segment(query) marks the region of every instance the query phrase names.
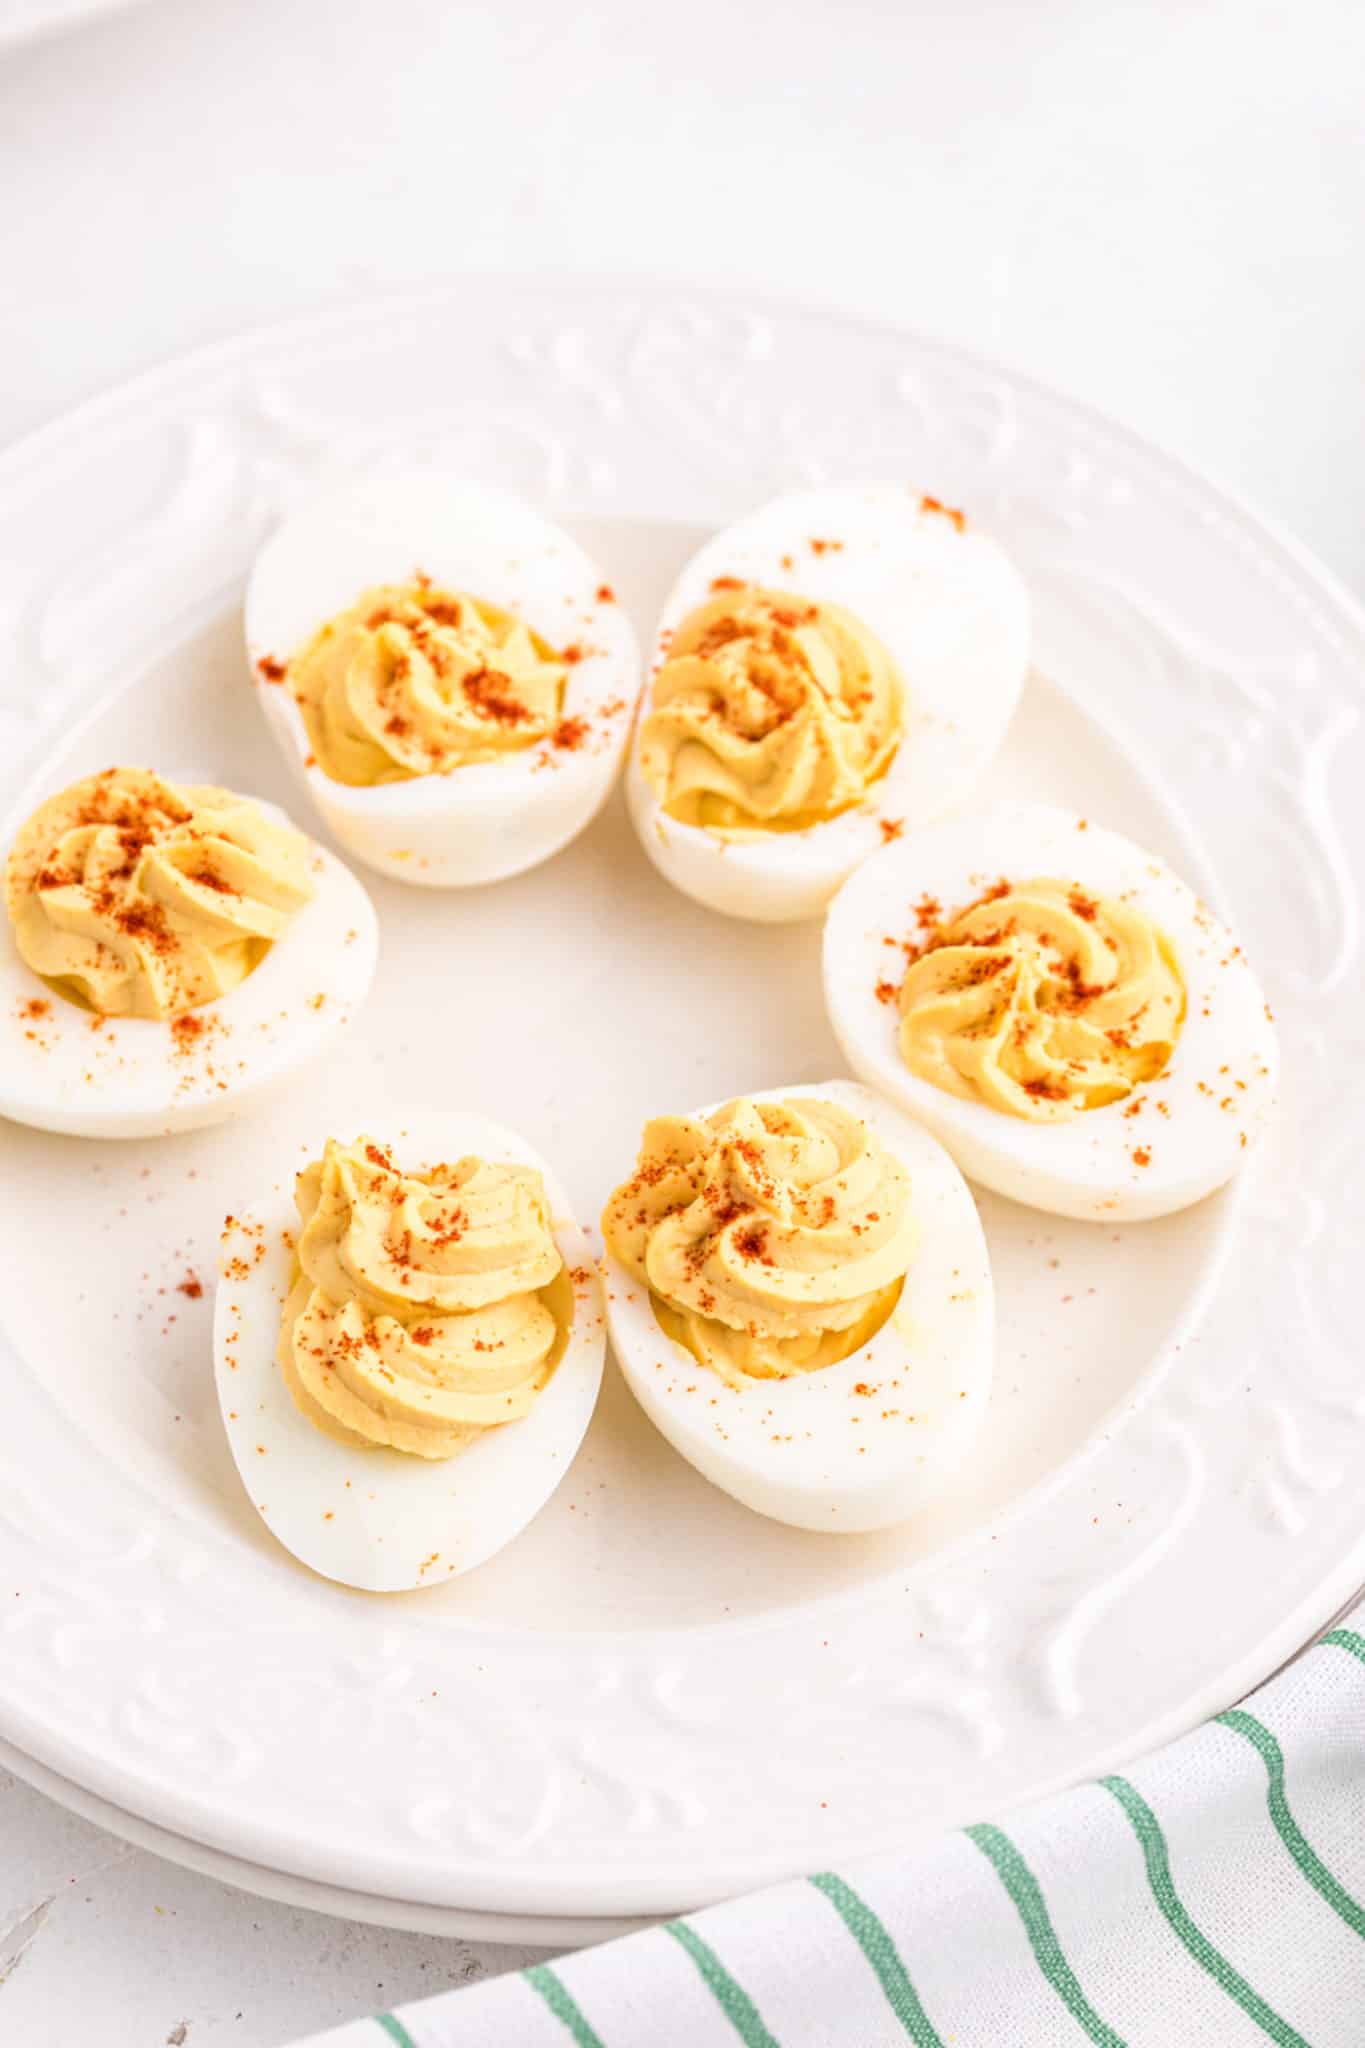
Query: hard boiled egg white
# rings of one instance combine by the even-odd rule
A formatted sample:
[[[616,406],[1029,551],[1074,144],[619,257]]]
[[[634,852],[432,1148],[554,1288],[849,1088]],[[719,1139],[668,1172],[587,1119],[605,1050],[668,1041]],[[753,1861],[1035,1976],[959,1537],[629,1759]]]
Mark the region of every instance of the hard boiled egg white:
[[[1181,1209],[1222,1185],[1241,1167],[1273,1109],[1278,1063],[1276,1039],[1262,989],[1234,939],[1162,861],[1118,834],[1051,807],[1013,804],[938,825],[889,847],[851,877],[830,909],[824,944],[824,983],[830,1019],[852,1068],[940,1139],[970,1178],[1032,1207],[1082,1219],[1141,1220]],[[946,1092],[909,1070],[899,1053],[896,993],[903,965],[902,942],[921,938],[914,905],[930,900],[948,917],[1001,877],[1021,881],[1047,876],[1076,884],[1091,897],[1124,897],[1147,914],[1173,950],[1186,990],[1187,1012],[1167,1068],[1125,1099],[1060,1122],[1039,1123]]]
[[[861,806],[803,830],[729,840],[669,817],[640,767],[638,743],[632,748],[627,781],[632,813],[643,845],[660,871],[681,891],[724,913],[761,921],[790,921],[818,915],[845,877],[892,833],[912,829],[946,811],[974,785],[1002,742],[1026,676],[1029,648],[1029,604],[1023,579],[997,544],[965,519],[898,483],[815,487],[779,497],[713,537],[687,565],[667,601],[656,636],[650,673],[657,673],[680,621],[732,580],[838,604],[857,616],[883,643],[899,670],[908,697],[903,737],[889,768]]]
[[[376,916],[365,890],[339,859],[312,844],[311,870],[315,891],[249,977],[229,993],[170,1020],[98,1016],[50,989],[19,956],[9,920],[0,913],[0,1116],[41,1129],[89,1138],[122,1139],[169,1134],[221,1123],[254,1107],[317,1056],[360,1006],[374,977],[378,944]],[[6,844],[36,801],[27,795],[10,821]],[[293,822],[264,802],[259,807],[283,823]]]
[[[288,517],[256,557],[246,596],[246,638],[258,699],[288,762],[337,839],[353,856],[401,880],[435,887],[486,883],[531,868],[557,851],[587,825],[605,799],[618,772],[640,684],[639,652],[633,629],[599,566],[557,526],[504,491],[422,471],[349,485],[314,496]],[[328,777],[313,760],[304,721],[279,671],[327,620],[347,610],[363,592],[381,584],[410,582],[419,571],[441,587],[462,591],[516,615],[558,652],[572,646],[580,656],[568,669],[558,738],[435,776],[353,788]]]
[[[897,1308],[868,1344],[835,1365],[780,1381],[755,1379],[736,1389],[663,1334],[647,1291],[613,1259],[606,1259],[607,1310],[613,1349],[635,1397],[661,1433],[705,1478],[756,1512],[796,1527],[837,1533],[876,1530],[912,1516],[948,1483],[961,1465],[984,1416],[993,1372],[994,1322],[992,1281],[984,1236],[971,1194],[952,1161],[934,1139],[876,1094],[849,1081],[767,1090],[754,1100],[818,1098],[850,1109],[909,1170],[916,1235],[913,1258]]]
[[[474,1114],[423,1108],[402,1118],[379,1114],[372,1125],[391,1135],[403,1166],[417,1169],[471,1155],[529,1165],[541,1172],[551,1205],[553,1233],[573,1286],[573,1318],[563,1355],[525,1418],[489,1430],[454,1459],[431,1461],[385,1448],[355,1449],[321,1432],[295,1406],[275,1358],[282,1308],[289,1289],[297,1216],[290,1177],[225,1228],[214,1316],[215,1381],[229,1443],[249,1498],[273,1535],[304,1564],[325,1577],[368,1591],[397,1591],[441,1583],[475,1567],[508,1544],[536,1516],[566,1475],[587,1429],[598,1395],[606,1346],[601,1287],[589,1245],[545,1161],[512,1131]]]

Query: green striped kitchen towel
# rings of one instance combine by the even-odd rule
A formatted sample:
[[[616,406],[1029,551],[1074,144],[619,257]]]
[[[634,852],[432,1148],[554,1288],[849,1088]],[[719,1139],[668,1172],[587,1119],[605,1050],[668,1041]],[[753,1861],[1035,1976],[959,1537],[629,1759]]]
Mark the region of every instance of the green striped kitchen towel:
[[[813,1875],[554,1961],[315,2036],[312,2048],[757,2048],[1077,2048],[1255,2048],[1365,2048],[1365,1608],[1248,1701],[1135,1766],[1014,1816],[1007,1827],[977,1824],[906,1856]]]

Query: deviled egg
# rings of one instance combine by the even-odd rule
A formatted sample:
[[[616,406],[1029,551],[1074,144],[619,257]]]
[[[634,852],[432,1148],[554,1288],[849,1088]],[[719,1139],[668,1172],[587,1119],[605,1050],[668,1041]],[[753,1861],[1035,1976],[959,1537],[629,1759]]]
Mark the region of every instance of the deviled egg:
[[[1054,807],[1013,803],[929,829],[884,850],[849,879],[830,909],[824,944],[824,983],[830,1019],[853,1070],[932,1131],[971,1178],[1022,1203],[1072,1217],[1139,1221],[1186,1207],[1226,1182],[1242,1165],[1273,1110],[1278,1064],[1276,1036],[1262,990],[1239,945],[1166,864],[1124,837]]]
[[[1000,548],[957,512],[898,484],[812,488],[780,497],[713,537],[687,565],[667,601],[656,636],[650,686],[628,766],[628,794],[640,840],[657,867],[679,889],[721,912],[760,921],[789,921],[817,915],[850,871],[885,842],[947,810],[977,781],[1004,737],[1026,676],[1030,612],[1023,580]]]
[[[321,1051],[368,993],[377,954],[377,924],[367,895],[343,864],[302,835],[274,808],[217,787],[171,783],[148,769],[112,768],[85,778],[42,801],[14,832],[5,871],[6,924],[0,943],[0,1116],[43,1129],[100,1139],[157,1135],[214,1124],[240,1113]]]
[[[434,886],[474,885],[513,875],[550,857],[585,827],[605,800],[620,765],[641,680],[635,633],[601,570],[567,534],[511,495],[463,480],[424,472],[352,484],[316,496],[292,513],[259,552],[246,599],[246,640],[259,701],[287,760],[340,844],[355,857],[401,880]]]
[[[395,1148],[371,1137],[329,1141],[297,1177],[293,1204],[282,1191],[225,1223],[214,1319],[215,1379],[230,1446],[249,1498],[275,1538],[322,1576],[372,1592],[434,1585],[471,1569],[511,1541],[542,1508],[569,1469],[596,1406],[605,1347],[601,1284],[586,1240],[544,1161],[515,1134],[476,1115],[422,1109]]]
[[[952,1478],[983,1418],[993,1371],[993,1291],[985,1241],[971,1194],[953,1162],[933,1138],[876,1095],[852,1082],[832,1081],[819,1086],[779,1089],[685,1116],[661,1116],[646,1125],[635,1170],[610,1197],[603,1215],[609,1324],[615,1355],[641,1407],[671,1444],[711,1482],[760,1514],[803,1528],[844,1533],[882,1528],[910,1517]]]

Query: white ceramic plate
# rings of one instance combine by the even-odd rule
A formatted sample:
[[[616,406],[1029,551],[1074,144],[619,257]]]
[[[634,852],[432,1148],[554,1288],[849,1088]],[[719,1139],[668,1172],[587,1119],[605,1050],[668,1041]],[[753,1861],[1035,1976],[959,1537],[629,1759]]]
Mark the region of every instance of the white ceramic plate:
[[[585,1217],[629,1162],[647,1112],[838,1069],[818,993],[818,930],[732,926],[668,890],[639,853],[619,801],[558,861],[487,891],[445,900],[374,880],[384,939],[376,994],[349,1038],[276,1116],[149,1146],[95,1146],[4,1128],[0,1228],[12,1281],[0,1312],[0,1737],[92,1799],[277,1883],[364,1893],[422,1924],[502,1913],[523,1928],[666,1911],[978,1816],[1118,1763],[1230,1700],[1301,1642],[1365,1575],[1365,1406],[1351,1330],[1362,1147],[1358,933],[1361,621],[1291,548],[1170,462],[1047,393],[907,338],[726,300],[504,283],[483,288],[477,324],[460,294],[372,307],[195,357],[77,414],[0,461],[0,511],[10,540],[0,595],[0,747],[51,753],[53,778],[123,756],[289,798],[242,669],[238,601],[249,551],[287,502],[322,476],[431,460],[524,490],[580,531],[644,626],[699,532],[783,485],[846,472],[898,473],[996,529],[1032,581],[1040,664],[991,787],[1076,805],[1155,846],[1232,915],[1270,986],[1286,1047],[1285,1113],[1242,1198],[1116,1233],[983,1201],[1001,1301],[1002,1352],[981,1456],[956,1497],[897,1535],[832,1541],[761,1522],[709,1488],[651,1432],[610,1370],[599,1415],[570,1478],[530,1531],[466,1581],[411,1597],[356,1596],[311,1577],[273,1547],[239,1490],[213,1402],[207,1304],[175,1291],[189,1271],[208,1277],[220,1219],[337,1123],[423,1088],[511,1123],[550,1157]]]

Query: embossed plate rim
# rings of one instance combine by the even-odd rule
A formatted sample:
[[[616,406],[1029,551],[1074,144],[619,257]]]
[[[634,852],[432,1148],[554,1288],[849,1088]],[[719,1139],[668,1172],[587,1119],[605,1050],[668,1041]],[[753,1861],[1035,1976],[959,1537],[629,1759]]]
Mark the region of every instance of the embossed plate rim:
[[[1361,612],[1297,544],[1278,535],[1240,504],[1134,434],[1030,380],[996,368],[963,351],[815,308],[750,299],[740,294],[560,278],[539,284],[499,275],[478,288],[501,298],[516,320],[574,320],[603,336],[629,314],[642,323],[674,321],[673,339],[730,321],[775,330],[786,348],[819,338],[825,351],[851,362],[860,348],[894,349],[927,381],[969,380],[1057,432],[1071,428],[1115,465],[1128,462],[1212,523],[1240,529],[1228,542],[1263,565],[1323,637],[1365,632]],[[81,443],[141,419],[154,425],[195,391],[214,391],[223,372],[249,374],[313,347],[321,361],[383,345],[392,326],[408,335],[431,332],[457,307],[466,284],[301,318],[179,359],[69,413],[0,458],[0,494]],[[554,1940],[553,1912],[594,1919],[637,1911],[670,1910],[791,1869],[791,1849],[740,1863],[694,1856],[680,1863],[676,1843],[665,1855],[637,1857],[630,1873],[607,1879],[587,1866],[541,1871],[516,1861],[449,1859],[440,1871],[428,1856],[410,1883],[413,1916],[450,1909],[453,1920],[492,1906],[534,1921]],[[288,1883],[329,1883],[316,1866],[330,1854],[287,1830],[272,1833],[241,1824],[223,1805],[189,1797],[172,1772],[137,1774],[138,1799],[125,1798],[128,1770],[9,1702],[0,1712],[6,1738],[18,1740],[33,1759],[119,1808],[241,1860],[289,1873]],[[1301,1642],[1365,1573],[1365,1533],[1357,1519],[1333,1560],[1259,1635],[1254,1645],[1201,1673],[1200,1684],[1166,1711],[1029,1787],[1030,1796],[1122,1760],[1234,1698]],[[1093,1444],[1002,1518],[1011,1528],[1036,1514],[1041,1496],[1049,1511],[1109,1447]],[[603,505],[562,490],[553,502],[582,511],[641,512],[640,494]],[[822,1836],[812,1855],[841,1857],[890,1842]],[[1141,1414],[1168,1401],[1169,1380],[1114,1425],[1114,1438],[1133,1433]],[[1157,1414],[1154,1426],[1197,1444],[1200,1415]],[[366,1880],[401,1878],[401,1858],[366,1863]],[[402,1908],[403,1882],[375,1883],[375,1895]],[[769,1639],[785,1625],[781,1616],[755,1624],[754,1632]],[[1352,667],[1351,708],[1358,708],[1360,660],[1358,649]],[[672,503],[660,516],[696,516],[697,506]],[[197,602],[206,607],[227,581],[201,589]],[[152,1546],[163,1550],[176,1531],[167,1523]],[[942,1558],[944,1577],[962,1561],[951,1551]],[[192,1560],[171,1558],[164,1567],[168,1578]],[[1072,483],[1057,476],[1051,486],[1064,498]],[[1317,1512],[1315,1494],[1304,1510],[1306,1528]],[[1158,1545],[1156,1570],[1172,1563]],[[553,359],[538,374],[557,375]],[[694,1644],[712,1632],[690,1631]],[[636,1648],[658,1648],[640,1637]]]

